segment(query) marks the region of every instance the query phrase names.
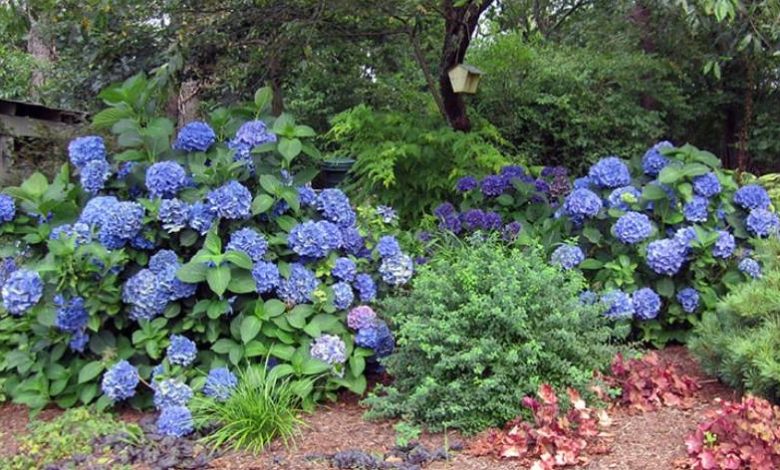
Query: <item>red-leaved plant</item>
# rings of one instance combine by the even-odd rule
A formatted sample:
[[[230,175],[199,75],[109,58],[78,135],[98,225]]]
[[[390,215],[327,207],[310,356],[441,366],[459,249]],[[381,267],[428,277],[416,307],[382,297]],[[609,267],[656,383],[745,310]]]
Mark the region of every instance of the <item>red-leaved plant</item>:
[[[575,389],[567,389],[571,407],[565,414],[561,413],[555,392],[549,384],[541,384],[538,393],[538,399],[526,396],[521,403],[532,411],[535,423],[528,423],[519,418],[509,422],[503,430],[492,429],[483,434],[470,448],[470,452],[475,455],[492,455],[498,457],[533,461],[532,470],[547,470],[556,467],[572,466],[586,462],[582,452],[599,436],[599,427],[609,426],[609,418],[604,410],[597,412],[587,407],[584,401]]]
[[[723,402],[720,408],[709,412],[706,421],[698,426],[697,430],[685,440],[690,460],[689,465],[695,470],[733,469],[772,470],[780,468],[780,409],[762,398],[747,396],[740,402]]]
[[[611,388],[615,388],[621,391],[615,403],[640,411],[647,411],[655,409],[661,406],[674,406],[684,408],[690,408],[694,402],[694,394],[700,387],[696,380],[686,375],[680,374],[674,366],[663,362],[655,353],[651,352],[638,359],[625,360],[621,354],[616,355],[611,364],[611,374],[605,375],[597,374],[597,379]],[[594,386],[594,390],[601,399],[609,402],[610,398],[601,386]]]

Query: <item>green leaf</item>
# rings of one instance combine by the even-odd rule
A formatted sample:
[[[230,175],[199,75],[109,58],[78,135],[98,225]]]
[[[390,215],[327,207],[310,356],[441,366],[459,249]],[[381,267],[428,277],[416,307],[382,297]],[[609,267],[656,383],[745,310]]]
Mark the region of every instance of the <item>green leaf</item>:
[[[587,227],[583,229],[583,235],[587,239],[593,244],[597,244],[602,240],[602,236],[599,230],[593,227]]]
[[[282,216],[275,218],[276,222],[281,229],[287,232],[289,232],[299,223],[298,220],[293,217],[284,215],[286,216]]]
[[[260,194],[255,197],[252,203],[251,209],[253,215],[257,215],[263,213],[267,211],[273,206],[274,202],[274,198],[266,194]]]
[[[679,179],[683,177],[684,175],[677,166],[667,165],[659,174],[658,179],[660,183],[667,184],[672,184],[676,183]]]
[[[273,96],[272,89],[266,86],[258,89],[254,95],[254,103],[257,111],[262,112],[266,109],[271,102]]]
[[[288,204],[294,212],[298,212],[300,209],[300,204],[298,192],[296,188],[287,186],[281,189],[281,196]]]
[[[256,288],[256,284],[250,272],[242,270],[236,270],[232,272],[230,283],[228,285],[228,290],[234,293],[243,294],[255,292]]]
[[[305,333],[314,338],[319,337],[324,332],[328,332],[335,333],[341,326],[341,322],[336,315],[320,313],[314,316],[304,329]]]
[[[208,269],[206,277],[208,284],[212,291],[221,297],[224,294],[231,279],[231,271],[229,266],[219,266]]]
[[[132,117],[133,113],[129,108],[124,107],[120,108],[116,107],[112,107],[103,110],[94,115],[92,122],[93,126],[98,129],[111,127],[120,120],[125,118]]]
[[[21,184],[21,189],[33,197],[40,197],[48,190],[49,186],[46,176],[39,172],[35,172]]]
[[[229,302],[223,299],[221,300],[214,300],[210,301],[206,311],[207,315],[210,319],[217,319],[229,310]]]
[[[313,306],[308,304],[302,304],[300,305],[296,305],[286,316],[288,323],[293,327],[297,329],[303,329],[306,324],[306,320],[311,313],[313,313]]]
[[[268,318],[276,317],[281,315],[285,312],[286,308],[284,303],[277,299],[270,299],[265,302],[263,307],[265,314]]]
[[[276,343],[271,346],[269,350],[269,354],[280,359],[284,361],[290,361],[292,357],[295,352],[295,348],[292,346]]]
[[[282,113],[274,122],[272,128],[273,132],[279,136],[292,137],[295,131],[295,125],[292,116],[286,113]]]
[[[104,364],[100,361],[92,361],[87,364],[80,370],[78,378],[78,383],[82,384],[90,381],[97,377],[104,369]]]
[[[681,172],[686,176],[690,178],[703,175],[709,172],[710,168],[700,163],[691,163],[684,166]]]
[[[353,355],[349,360],[350,370],[353,376],[358,376],[362,375],[362,374],[365,369],[365,358],[361,356],[357,356]]]
[[[219,354],[227,354],[233,347],[238,346],[236,342],[230,339],[222,338],[214,343],[211,348],[215,352]]]
[[[230,250],[225,254],[225,259],[234,265],[244,269],[251,270],[253,267],[253,263],[250,257],[246,253],[239,251]]]
[[[316,133],[313,128],[305,125],[296,125],[294,131],[295,137],[315,137]]]
[[[217,226],[216,225],[210,229],[207,235],[204,243],[204,247],[212,254],[222,254],[222,242],[217,230]]]
[[[500,205],[508,207],[508,206],[512,206],[514,203],[514,199],[511,195],[507,194],[503,194],[499,196],[496,200]]]
[[[301,369],[301,373],[305,375],[314,375],[323,373],[327,371],[331,368],[330,364],[315,358],[309,357],[304,360]]]
[[[190,262],[179,268],[176,274],[178,279],[184,282],[191,283],[198,283],[206,280],[208,268],[203,262]]]
[[[257,340],[253,340],[246,344],[244,349],[245,351],[245,357],[249,358],[253,357],[264,356],[268,355],[268,349],[266,345],[262,342]]]
[[[646,200],[653,201],[662,200],[668,197],[666,193],[659,185],[653,184],[647,184],[642,193],[642,198]]]
[[[286,376],[288,376],[294,373],[293,367],[289,364],[279,364],[271,369],[269,376],[270,379],[280,379]]]
[[[97,394],[98,387],[96,383],[92,383],[82,387],[79,393],[79,400],[84,404],[90,404]]]
[[[659,295],[669,299],[673,298],[675,293],[675,289],[674,282],[669,278],[661,278],[656,283],[656,289]]]
[[[268,174],[260,175],[259,181],[262,188],[270,194],[277,195],[280,189],[283,185],[277,178],[272,175]]]
[[[241,339],[244,344],[248,343],[256,337],[260,331],[262,323],[257,317],[252,316],[248,316],[243,318],[241,322],[240,332]]]
[[[591,258],[587,258],[577,267],[584,270],[596,270],[601,269],[604,265],[604,263],[598,260]]]
[[[300,140],[296,138],[290,139],[282,137],[278,144],[277,149],[282,156],[288,164],[296,157],[301,153],[302,149],[302,144]]]

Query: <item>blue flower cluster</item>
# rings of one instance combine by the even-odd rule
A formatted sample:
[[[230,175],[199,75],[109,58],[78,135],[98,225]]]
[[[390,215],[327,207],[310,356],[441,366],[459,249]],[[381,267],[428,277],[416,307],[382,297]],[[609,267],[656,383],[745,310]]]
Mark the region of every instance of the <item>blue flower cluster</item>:
[[[585,256],[581,248],[578,246],[564,244],[558,247],[551,255],[551,264],[556,265],[568,270],[577,266],[584,261]]]
[[[127,399],[133,397],[139,382],[138,370],[125,360],[121,360],[105,372],[101,384],[102,393],[115,402]]]
[[[210,206],[203,202],[196,202],[190,207],[189,222],[189,226],[202,235],[206,234],[212,226],[216,218],[216,212],[212,210]]]
[[[238,380],[236,376],[225,367],[211,369],[205,381],[203,389],[203,393],[207,396],[221,402],[227,401],[230,397],[238,385]]]
[[[337,336],[326,334],[320,336],[315,340],[310,349],[310,356],[332,365],[343,364],[346,360],[346,346],[343,340]]]
[[[170,233],[176,233],[188,226],[191,212],[191,208],[189,204],[177,198],[165,199],[161,201],[160,207],[158,213],[158,219],[162,224],[163,229]]]
[[[656,292],[649,288],[645,287],[635,291],[632,296],[632,303],[634,307],[636,317],[643,320],[650,320],[655,318],[659,315],[662,303],[660,297]]]
[[[144,208],[138,203],[126,201],[111,203],[110,199],[102,200],[102,204],[105,211],[99,217],[99,226],[98,239],[102,245],[109,249],[120,249],[137,235],[143,226]]]
[[[237,131],[235,137],[228,142],[228,148],[235,150],[234,159],[236,161],[244,162],[249,170],[254,174],[254,163],[251,157],[251,151],[256,147],[268,143],[272,143],[277,141],[276,135],[269,131],[265,123],[259,120],[245,122]]]
[[[350,310],[347,316],[347,323],[348,327],[354,330],[359,330],[370,326],[377,317],[376,312],[369,306],[361,305]]]
[[[611,232],[621,243],[630,244],[635,244],[643,241],[649,237],[653,232],[653,226],[648,217],[644,214],[631,211],[619,217],[613,226]]]
[[[622,291],[618,290],[611,290],[602,295],[600,300],[606,307],[605,316],[615,319],[626,318],[631,318],[636,312],[630,295]]]
[[[317,208],[324,218],[332,222],[341,227],[349,227],[353,226],[356,220],[356,215],[350,204],[349,199],[341,190],[333,188],[329,188],[321,191],[317,198],[316,205]]]
[[[401,249],[399,244],[397,240],[394,236],[390,235],[386,235],[381,237],[378,241],[375,249],[381,258],[386,258],[390,257],[395,256],[401,253]]]
[[[84,298],[76,296],[66,301],[63,296],[58,294],[54,299],[54,303],[57,308],[56,313],[55,326],[60,330],[73,336],[70,345],[71,350],[79,352],[83,352],[88,336],[85,332],[89,318],[89,316],[84,304]]]
[[[750,233],[760,238],[765,238],[771,235],[776,235],[780,227],[780,220],[776,214],[765,209],[752,209],[745,220],[747,229]]]
[[[16,316],[20,316],[39,302],[43,295],[44,286],[43,281],[37,272],[24,269],[19,269],[10,274],[7,280],[3,283],[1,291],[3,307],[11,314]]]
[[[479,186],[479,182],[475,177],[471,176],[467,176],[459,179],[456,183],[456,191],[461,192],[466,192],[475,189]]]
[[[629,211],[631,205],[638,203],[641,197],[641,192],[633,186],[625,186],[614,189],[607,198],[608,208],[621,210],[622,211]]]
[[[706,198],[710,198],[720,193],[722,189],[721,185],[716,174],[712,172],[707,173],[693,178],[693,190],[698,195]]]
[[[728,231],[722,230],[718,230],[718,237],[712,249],[712,255],[717,258],[725,259],[730,257],[734,253],[736,246],[736,241],[733,235],[731,235]]]
[[[180,129],[172,146],[174,149],[189,152],[205,152],[216,142],[216,135],[213,129],[206,123],[199,121],[192,121]]]
[[[332,276],[337,279],[342,281],[353,282],[357,273],[357,266],[351,259],[344,257],[340,257],[335,260],[334,265],[331,271]]]
[[[246,227],[233,232],[230,236],[229,242],[226,247],[226,250],[233,250],[245,253],[254,263],[262,260],[268,249],[268,242],[262,234],[251,228]]]
[[[699,293],[695,289],[690,287],[687,287],[682,289],[677,293],[676,298],[680,304],[683,310],[687,313],[693,313],[698,308],[699,300]]]
[[[576,220],[584,218],[591,218],[596,216],[602,208],[602,201],[600,197],[589,189],[580,188],[572,191],[565,200],[563,207],[564,212],[571,217]]]
[[[73,139],[68,146],[68,150],[70,162],[78,169],[84,168],[89,162],[96,161],[105,161],[107,154],[105,144],[101,136],[86,136]]]
[[[55,240],[63,240],[72,238],[76,246],[80,246],[91,242],[93,238],[92,230],[89,225],[81,222],[77,222],[73,224],[64,224],[53,228],[49,236],[50,239]]]
[[[483,194],[488,197],[496,197],[502,195],[508,187],[506,179],[500,175],[489,175],[482,180],[480,188]]]
[[[761,268],[758,262],[753,259],[749,258],[744,258],[739,262],[738,266],[738,270],[742,272],[752,278],[756,279],[762,277]]]
[[[617,157],[605,157],[590,167],[588,176],[591,182],[597,186],[603,188],[616,188],[629,185],[631,181],[629,170],[625,163]]]
[[[153,382],[154,394],[153,400],[155,407],[159,410],[175,406],[185,406],[193,398],[193,391],[188,385],[176,379],[170,378]]]
[[[350,284],[340,281],[331,286],[333,293],[333,303],[336,308],[340,310],[346,310],[351,306],[354,300],[354,293]]]
[[[163,161],[151,165],[146,172],[145,183],[151,197],[167,198],[171,198],[176,196],[180,190],[186,186],[188,182],[186,171],[181,165],[173,161]]]
[[[15,217],[16,213],[16,207],[15,202],[13,198],[9,196],[4,194],[0,194],[0,223],[4,223],[12,221]]]
[[[663,149],[673,148],[673,145],[667,141],[662,141],[657,143],[645,153],[642,159],[642,168],[644,173],[649,176],[653,177],[657,176],[660,172],[670,161],[661,153]]]
[[[371,276],[365,273],[361,273],[356,275],[353,286],[358,292],[360,301],[365,302],[370,302],[374,300],[377,294],[376,284]]]
[[[130,317],[134,320],[150,320],[163,313],[167,306],[168,298],[160,287],[158,277],[154,272],[149,269],[143,269],[128,279],[123,288],[122,295],[123,302],[130,305]]]
[[[767,209],[770,207],[771,201],[768,194],[764,188],[758,185],[753,184],[743,186],[734,193],[733,200],[735,204],[747,210],[760,209]]]
[[[378,214],[384,223],[391,223],[398,219],[398,215],[396,211],[392,207],[384,205],[380,205],[376,207],[377,216]]]
[[[186,367],[193,363],[197,355],[197,346],[193,341],[184,336],[175,334],[171,335],[169,345],[166,351],[166,356],[169,363]]]
[[[391,331],[385,322],[375,318],[367,324],[358,329],[355,339],[355,345],[373,350],[376,357],[381,358],[388,356],[393,351],[395,344]]]
[[[296,304],[305,303],[311,301],[313,293],[319,285],[319,281],[314,273],[302,264],[293,262],[290,266],[290,272],[289,277],[281,279],[276,291],[280,298],[289,304]]]
[[[683,206],[683,214],[686,220],[690,222],[697,222],[702,223],[707,221],[708,217],[708,212],[709,200],[702,196],[694,196],[692,200],[687,203]]]
[[[384,282],[392,286],[399,286],[407,283],[411,278],[414,271],[412,258],[405,254],[401,253],[394,256],[384,258],[379,268],[379,272]]]
[[[680,270],[686,259],[686,246],[676,239],[659,239],[648,244],[646,253],[648,266],[655,272],[663,275],[672,276]]]
[[[171,406],[163,409],[160,414],[157,421],[157,429],[160,434],[173,437],[184,437],[194,431],[194,425],[191,412],[186,406]]]
[[[235,220],[249,218],[252,199],[252,194],[247,188],[237,181],[233,180],[220,187],[209,192],[207,196],[209,207],[213,213],[220,218]]]
[[[257,293],[262,294],[271,292],[279,286],[281,277],[277,266],[272,263],[264,261],[259,261],[254,264],[251,274],[255,283]]]
[[[331,250],[337,249],[343,245],[343,241],[339,230],[335,230],[329,222],[325,221],[312,221],[310,220],[297,225],[290,231],[287,241],[291,250],[300,256],[314,259],[326,257]]]

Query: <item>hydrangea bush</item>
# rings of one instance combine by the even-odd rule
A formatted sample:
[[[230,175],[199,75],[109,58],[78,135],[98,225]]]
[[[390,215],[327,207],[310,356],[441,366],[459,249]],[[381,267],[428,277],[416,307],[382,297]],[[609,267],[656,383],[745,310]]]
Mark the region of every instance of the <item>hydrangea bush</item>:
[[[460,235],[478,230],[504,232],[504,240],[528,245],[535,237],[544,243],[550,254],[549,262],[564,269],[580,268],[584,271],[600,301],[607,304],[605,310],[610,317],[635,320],[643,339],[663,343],[672,339],[683,340],[701,312],[713,309],[728,287],[746,279],[761,277],[761,266],[751,255],[752,240],[777,235],[780,221],[772,209],[767,192],[758,184],[739,185],[733,172],[722,169],[719,158],[688,145],[677,149],[667,142],[662,142],[629,161],[614,156],[606,157],[592,165],[587,175],[570,182],[564,169],[552,166],[531,172],[519,167],[509,167],[480,181],[472,177],[461,178],[455,189],[464,194],[459,208],[447,201],[433,211],[440,229]]]
[[[39,173],[0,197],[0,229],[5,240],[0,276],[2,308],[0,312],[0,381],[13,400],[39,408],[52,401],[64,407],[96,401],[102,407],[127,399],[134,406],[160,409],[160,433],[183,436],[193,428],[186,406],[193,393],[202,392],[217,400],[225,400],[237,381],[229,369],[268,357],[272,373],[303,384],[298,389],[307,405],[344,387],[362,394],[367,359],[388,355],[394,344],[387,325],[375,315],[368,322],[347,323],[350,310],[366,311],[386,291],[402,288],[415,272],[413,262],[393,237],[376,232],[388,224],[364,223],[339,189],[313,190],[307,183],[314,175],[305,160],[319,155],[307,139],[315,133],[286,115],[264,121],[256,119],[267,109],[271,91],[259,90],[254,104],[234,109],[216,109],[206,121],[191,122],[176,132],[168,119],[148,116],[145,101],[153,82],[135,77],[100,94],[109,107],[94,118],[96,128],[110,128],[117,140],[91,136],[75,139],[69,147],[69,163],[51,184]],[[89,168],[99,163],[100,173]]]

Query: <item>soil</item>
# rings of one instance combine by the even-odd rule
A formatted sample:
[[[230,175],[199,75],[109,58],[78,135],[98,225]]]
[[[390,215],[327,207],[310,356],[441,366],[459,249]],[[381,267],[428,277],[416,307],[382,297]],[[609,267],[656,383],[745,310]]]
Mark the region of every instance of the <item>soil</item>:
[[[645,470],[672,469],[680,465],[685,456],[684,439],[694,429],[705,412],[715,407],[715,399],[731,400],[739,399],[735,392],[703,374],[696,363],[684,348],[675,346],[658,352],[662,358],[677,365],[681,372],[695,377],[702,386],[691,409],[666,408],[644,413],[629,412],[625,409],[611,410],[612,425],[606,439],[609,449],[607,453],[593,456],[580,470]],[[366,421],[362,418],[364,411],[354,398],[322,406],[313,414],[305,416],[306,424],[291,449],[286,449],[282,443],[276,442],[259,456],[238,452],[230,452],[212,461],[211,468],[238,470],[289,470],[325,469],[330,468],[327,456],[339,451],[354,449],[380,456],[393,448],[395,438],[394,421]],[[0,410],[3,425],[0,437],[0,460],[18,450],[17,436],[25,432],[28,421],[28,409],[17,405],[3,405]],[[517,462],[496,460],[484,457],[473,457],[464,452],[456,452],[452,460],[431,463],[424,468],[432,470],[456,469],[461,470],[504,470],[521,468]],[[446,445],[450,447],[468,446],[470,440],[453,431],[446,434],[423,434],[419,441],[432,451]],[[51,419],[58,414],[58,410],[44,410],[39,417],[43,419]],[[123,419],[137,421],[138,413],[123,413]]]

